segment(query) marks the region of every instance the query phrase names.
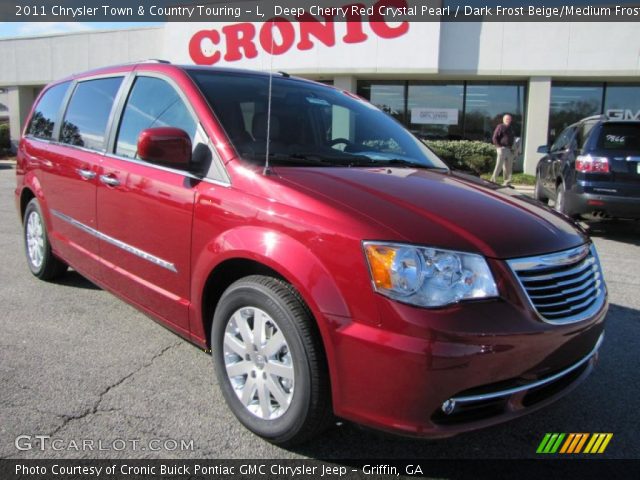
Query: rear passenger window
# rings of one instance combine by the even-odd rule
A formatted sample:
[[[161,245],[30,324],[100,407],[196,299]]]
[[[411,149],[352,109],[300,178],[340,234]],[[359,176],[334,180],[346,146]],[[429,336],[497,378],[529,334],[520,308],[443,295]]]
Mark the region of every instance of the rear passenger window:
[[[106,130],[109,117],[115,97],[122,82],[123,77],[113,77],[86,81],[78,83],[69,103],[62,125],[60,141],[67,144],[100,151],[104,149]]]
[[[577,138],[577,145],[578,149],[582,149],[591,131],[596,124],[595,122],[589,122],[584,124],[579,128]]]
[[[115,154],[130,158],[135,158],[137,153],[137,140],[141,131],[148,128],[169,126],[182,129],[194,140],[197,124],[187,107],[175,89],[164,80],[152,77],[138,77],[133,86],[124,110],[118,134]]]
[[[565,129],[555,141],[551,147],[550,151],[560,151],[568,148],[570,143],[573,138],[575,131],[575,127],[570,127]]]
[[[49,88],[43,95],[35,108],[28,127],[26,134],[43,139],[51,139],[55,126],[60,108],[65,95],[69,86],[69,81]]]

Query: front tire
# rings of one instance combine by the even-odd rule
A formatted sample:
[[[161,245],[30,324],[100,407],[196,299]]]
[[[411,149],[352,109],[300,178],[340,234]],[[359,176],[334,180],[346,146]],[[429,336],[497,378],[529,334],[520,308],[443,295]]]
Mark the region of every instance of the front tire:
[[[228,406],[246,428],[273,443],[288,446],[301,443],[320,433],[329,423],[331,416],[329,380],[324,355],[314,321],[307,307],[292,286],[279,279],[257,275],[241,279],[232,284],[222,295],[214,315],[211,334],[212,355],[217,378]]]
[[[25,210],[23,221],[23,233],[27,262],[32,274],[42,280],[52,280],[64,274],[68,268],[66,264],[56,257],[52,252],[40,206],[36,198],[33,198],[28,204]]]

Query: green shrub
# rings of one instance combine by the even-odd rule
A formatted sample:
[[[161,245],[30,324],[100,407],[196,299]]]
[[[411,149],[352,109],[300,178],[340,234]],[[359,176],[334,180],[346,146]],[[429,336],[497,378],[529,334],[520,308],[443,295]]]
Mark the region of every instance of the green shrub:
[[[9,149],[10,147],[10,133],[9,124],[0,124],[0,149]]]
[[[424,142],[451,168],[466,171],[471,171],[477,174],[488,173],[492,172],[495,165],[496,157],[496,152],[495,148],[492,144],[480,141],[475,141],[461,140],[457,141],[451,140],[428,140]]]

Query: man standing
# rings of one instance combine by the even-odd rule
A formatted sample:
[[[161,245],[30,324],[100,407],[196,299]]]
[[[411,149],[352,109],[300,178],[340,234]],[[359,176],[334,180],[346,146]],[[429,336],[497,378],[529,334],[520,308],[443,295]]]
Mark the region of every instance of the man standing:
[[[512,149],[514,142],[514,133],[511,126],[512,118],[508,113],[503,116],[503,122],[497,126],[493,134],[492,141],[497,150],[496,165],[490,181],[496,182],[500,170],[503,170],[503,185],[508,185],[511,183],[513,162],[514,158]]]

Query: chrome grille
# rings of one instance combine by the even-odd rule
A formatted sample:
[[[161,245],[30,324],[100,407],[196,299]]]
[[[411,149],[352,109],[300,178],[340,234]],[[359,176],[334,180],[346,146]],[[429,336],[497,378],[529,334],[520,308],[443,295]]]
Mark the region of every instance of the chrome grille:
[[[593,315],[605,301],[606,289],[596,251],[593,245],[584,245],[577,248],[553,254],[511,260],[507,261],[526,293],[532,305],[542,319],[550,323],[568,323],[581,321]]]

